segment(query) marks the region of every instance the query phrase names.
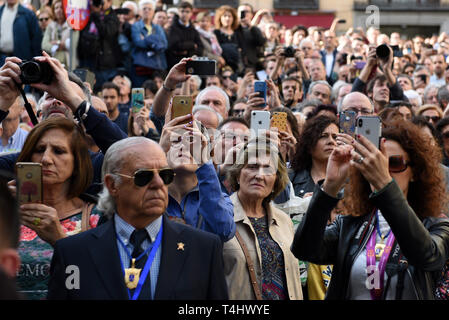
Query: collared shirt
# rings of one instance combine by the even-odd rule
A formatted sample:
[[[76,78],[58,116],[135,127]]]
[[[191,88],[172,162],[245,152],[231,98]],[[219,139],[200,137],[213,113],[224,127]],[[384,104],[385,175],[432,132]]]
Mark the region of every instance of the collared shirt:
[[[333,52],[331,53],[326,53],[325,59],[326,63],[326,72],[327,76],[331,76],[333,69],[333,65],[334,57]]]
[[[13,26],[14,21],[16,17],[19,3],[17,3],[11,8],[7,5],[5,5],[1,18],[0,29],[0,51],[8,53],[12,53],[14,50]]]
[[[0,153],[20,152],[21,151],[28,134],[28,132],[20,128],[17,128],[16,132],[8,139],[8,144],[4,146],[1,142],[0,144]]]
[[[130,267],[130,261],[129,256],[134,249],[133,245],[129,241],[131,235],[135,228],[126,222],[116,213],[114,216],[115,229],[118,236],[126,246],[126,251],[118,239],[117,240],[117,245],[119,249],[119,254],[124,268]],[[151,284],[151,296],[153,300],[155,292],[161,259],[162,242],[156,253],[149,273]],[[148,249],[155,241],[160,229],[162,221],[162,216],[161,216],[150,224],[145,228],[151,239],[151,243],[148,239],[144,240],[141,246],[143,250]],[[147,252],[147,256],[148,256],[151,249]]]
[[[217,174],[211,160],[196,170],[198,185],[183,197],[179,204],[176,199],[169,195],[169,201],[166,213],[170,216],[184,219],[188,225],[213,233],[219,236],[222,241],[227,241],[233,237],[235,233],[235,229],[233,205],[228,195],[222,192]]]
[[[444,76],[440,78],[437,78],[436,74],[433,74],[430,78],[430,83],[440,85],[445,85],[446,83],[445,78]]]

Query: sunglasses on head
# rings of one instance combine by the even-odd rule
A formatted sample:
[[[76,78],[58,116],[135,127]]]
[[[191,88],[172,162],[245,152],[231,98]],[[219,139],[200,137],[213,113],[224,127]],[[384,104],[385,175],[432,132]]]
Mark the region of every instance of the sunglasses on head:
[[[402,155],[395,155],[389,157],[389,171],[393,173],[399,173],[405,171],[408,167],[410,163],[411,162],[407,162]]]
[[[431,120],[436,123],[437,122],[441,119],[439,116],[424,116],[427,121],[430,122],[430,120]]]
[[[133,176],[117,173],[116,174],[120,176],[133,179],[136,186],[141,187],[145,186],[153,180],[154,176],[154,172],[158,172],[158,173],[162,180],[165,185],[169,185],[173,181],[175,174],[174,169],[166,168],[161,169],[140,169],[134,172]]]

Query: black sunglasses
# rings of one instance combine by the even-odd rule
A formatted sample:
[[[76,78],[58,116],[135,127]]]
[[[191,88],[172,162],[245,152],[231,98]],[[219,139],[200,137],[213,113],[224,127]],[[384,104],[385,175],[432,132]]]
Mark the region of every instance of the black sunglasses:
[[[41,22],[43,21],[47,21],[50,19],[48,18],[39,18],[40,23]]]
[[[389,171],[393,173],[399,173],[405,171],[408,167],[410,163],[411,162],[407,162],[402,155],[395,155],[389,157]]]
[[[159,175],[163,181],[164,185],[169,185],[173,181],[175,174],[174,170],[169,168],[165,168],[161,169],[140,169],[134,172],[133,176],[125,175],[126,174],[114,173],[123,177],[130,178],[134,179],[134,184],[139,187],[145,186],[153,180],[154,176],[154,172],[158,172]]]
[[[430,122],[431,119],[434,123],[435,123],[439,121],[442,118],[438,116],[424,116],[427,121]]]

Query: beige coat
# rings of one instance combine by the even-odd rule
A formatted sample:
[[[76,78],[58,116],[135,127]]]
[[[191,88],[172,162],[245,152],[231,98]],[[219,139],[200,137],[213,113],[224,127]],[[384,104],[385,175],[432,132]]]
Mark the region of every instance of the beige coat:
[[[273,239],[280,247],[284,255],[285,271],[288,292],[290,300],[303,300],[298,261],[291,252],[290,248],[294,235],[293,225],[288,215],[270,205],[268,209],[268,227],[270,234]],[[223,250],[225,275],[228,287],[230,300],[255,300],[256,298],[252,288],[245,258],[243,251],[235,237],[225,243]],[[254,229],[241,204],[236,191],[231,197],[234,207],[234,219],[236,227],[246,244],[255,268],[256,276],[259,282],[259,288],[261,288],[261,252]]]

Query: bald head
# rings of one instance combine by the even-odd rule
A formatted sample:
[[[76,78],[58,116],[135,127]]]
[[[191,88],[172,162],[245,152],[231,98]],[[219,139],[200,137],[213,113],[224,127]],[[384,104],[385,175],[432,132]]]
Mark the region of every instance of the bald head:
[[[372,103],[370,99],[365,95],[359,92],[352,92],[348,94],[347,94],[342,101],[341,106],[341,111],[348,111],[348,110],[363,114],[371,114],[374,112],[374,108]]]

